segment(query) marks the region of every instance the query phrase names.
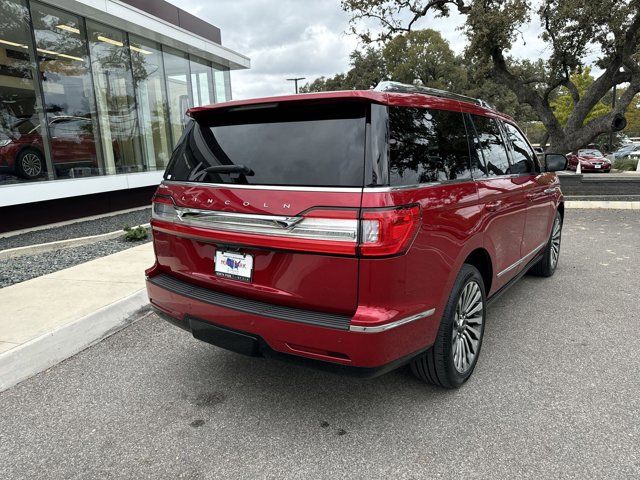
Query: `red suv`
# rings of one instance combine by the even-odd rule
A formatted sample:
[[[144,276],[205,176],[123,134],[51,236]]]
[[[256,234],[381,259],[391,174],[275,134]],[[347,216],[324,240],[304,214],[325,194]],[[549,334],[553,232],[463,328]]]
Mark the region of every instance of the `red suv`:
[[[481,101],[433,90],[386,82],[375,90],[333,92],[237,101],[189,109],[191,117],[153,200],[152,228],[156,262],[147,272],[148,297],[160,316],[192,332],[196,338],[236,352],[289,359],[369,376],[409,363],[420,379],[448,388],[460,386],[472,373],[480,352],[488,304],[528,270],[545,277],[553,274],[558,261],[564,207],[555,171],[565,169],[566,157],[547,153],[543,165],[512,119],[485,106]]]

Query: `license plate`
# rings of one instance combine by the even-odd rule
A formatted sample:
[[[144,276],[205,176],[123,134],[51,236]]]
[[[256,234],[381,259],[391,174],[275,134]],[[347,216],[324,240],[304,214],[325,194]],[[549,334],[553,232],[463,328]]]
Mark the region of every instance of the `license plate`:
[[[216,251],[215,256],[215,263],[214,267],[216,275],[221,277],[248,282],[250,282],[252,278],[253,264],[253,256],[249,254],[245,254],[236,252]]]
[[[594,168],[598,169],[602,167],[600,166],[602,165],[596,164],[595,163]]]

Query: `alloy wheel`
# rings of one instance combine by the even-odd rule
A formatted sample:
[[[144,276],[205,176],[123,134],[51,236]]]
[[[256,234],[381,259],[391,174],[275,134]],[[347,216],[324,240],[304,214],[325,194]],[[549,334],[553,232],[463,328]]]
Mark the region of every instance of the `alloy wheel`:
[[[26,153],[22,158],[21,163],[23,172],[29,177],[35,178],[41,174],[42,170],[42,165],[41,160],[36,154],[32,153]]]
[[[559,258],[560,247],[561,241],[561,222],[559,217],[556,217],[553,228],[551,242],[551,265],[554,270],[556,266]]]
[[[471,280],[462,290],[458,299],[452,330],[452,349],[454,365],[458,373],[465,374],[473,365],[476,357],[479,351],[483,329],[484,313],[484,305],[481,290],[479,285],[475,280]]]

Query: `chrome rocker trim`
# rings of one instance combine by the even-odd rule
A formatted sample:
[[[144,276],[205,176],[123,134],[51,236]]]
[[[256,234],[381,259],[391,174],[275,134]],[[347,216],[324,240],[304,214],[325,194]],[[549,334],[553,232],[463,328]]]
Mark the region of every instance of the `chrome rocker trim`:
[[[360,326],[350,325],[349,331],[353,332],[366,333],[377,333],[389,330],[409,323],[417,320],[431,316],[435,313],[435,308],[424,311],[414,315],[392,322],[383,325],[371,326]]]
[[[530,252],[508,267],[498,273],[496,277],[500,277],[503,275],[516,268],[537,252],[549,242],[547,240],[540,245],[536,247]]]

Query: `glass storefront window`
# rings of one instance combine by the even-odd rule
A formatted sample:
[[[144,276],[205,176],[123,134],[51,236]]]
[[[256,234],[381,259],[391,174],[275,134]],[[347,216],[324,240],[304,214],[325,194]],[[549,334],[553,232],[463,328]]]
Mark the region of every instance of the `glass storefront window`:
[[[213,83],[213,73],[211,68],[211,64],[209,61],[190,55],[191,87],[193,95],[193,100],[194,106],[208,105],[214,103],[213,94],[214,90]]]
[[[189,62],[186,53],[181,52],[172,48],[162,46],[169,105],[169,112],[173,141],[173,146],[175,146],[181,135],[186,123],[186,110],[193,105],[191,95],[190,82],[188,81],[189,69]]]
[[[187,108],[231,100],[229,69],[210,61],[48,5],[37,0],[0,0],[0,185],[28,180],[68,178],[163,169],[168,164],[172,149],[182,134],[187,120],[185,113]]]
[[[29,23],[29,12],[25,0],[0,0],[0,184],[13,183],[26,180],[45,179],[47,171],[51,171],[46,162],[48,148],[43,140],[41,126],[45,121],[39,99],[38,86],[34,81],[35,63]]]
[[[30,4],[44,100],[44,105],[50,137],[53,166],[58,177],[72,177],[98,175],[105,172],[100,149],[96,141],[98,133],[97,119],[85,31],[82,18],[34,1]]]
[[[162,169],[167,165],[171,153],[169,125],[168,105],[164,79],[164,71],[160,47],[157,43],[129,34],[129,46],[133,68],[133,77],[136,96],[141,135],[142,145],[149,170]]]
[[[142,155],[132,72],[129,51],[124,32],[92,21],[86,21],[89,41],[92,70],[97,103],[104,160],[107,173],[127,173],[147,170]]]
[[[216,103],[224,102],[231,99],[230,96],[230,92],[227,96],[227,82],[225,76],[225,68],[220,65],[214,64],[213,67],[214,77],[215,91]]]

